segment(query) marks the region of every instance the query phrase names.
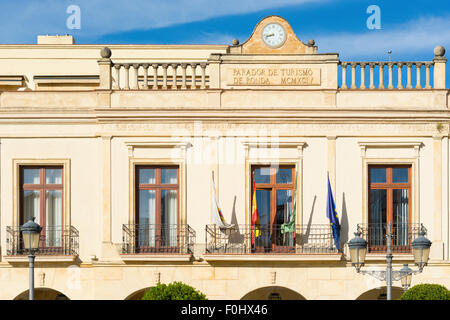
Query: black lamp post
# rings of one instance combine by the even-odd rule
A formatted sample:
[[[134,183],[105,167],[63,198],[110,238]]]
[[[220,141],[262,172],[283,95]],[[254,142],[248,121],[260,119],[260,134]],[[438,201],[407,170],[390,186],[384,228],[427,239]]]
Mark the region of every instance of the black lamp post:
[[[431,245],[431,241],[424,237],[425,233],[422,229],[419,233],[419,237],[414,240],[411,244],[413,250],[414,260],[415,264],[419,267],[419,271],[412,271],[406,264],[400,271],[392,271],[392,258],[393,258],[391,246],[392,237],[391,224],[389,223],[388,228],[388,232],[386,236],[387,242],[387,252],[386,256],[387,266],[385,271],[362,271],[361,268],[364,265],[367,248],[367,242],[359,236],[362,234],[359,232],[355,233],[355,238],[351,239],[348,243],[352,265],[356,268],[357,273],[366,274],[370,275],[382,281],[386,281],[387,289],[387,300],[392,300],[392,282],[398,280],[402,280],[402,285],[405,290],[410,286],[413,274],[421,273],[428,260]]]
[[[34,300],[34,263],[35,257],[34,253],[38,252],[39,246],[40,234],[42,227],[38,224],[34,222],[35,218],[33,216],[30,220],[20,227],[22,233],[24,245],[24,249],[29,253],[28,257],[29,261],[29,281],[30,285],[29,292],[29,300]]]

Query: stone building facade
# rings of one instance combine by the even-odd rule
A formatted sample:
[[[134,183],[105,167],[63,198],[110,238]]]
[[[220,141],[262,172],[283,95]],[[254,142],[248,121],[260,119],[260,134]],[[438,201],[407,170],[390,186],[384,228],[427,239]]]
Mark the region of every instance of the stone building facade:
[[[25,299],[28,291],[28,261],[21,243],[19,227],[33,215],[44,228],[36,261],[36,299],[135,299],[158,282],[184,281],[205,293],[209,299],[383,299],[386,289],[383,282],[356,273],[349,260],[347,243],[359,229],[370,245],[365,268],[370,270],[385,269],[386,229],[389,224],[394,228],[394,267],[398,269],[405,263],[414,264],[410,245],[421,229],[432,242],[429,265],[413,279],[413,283],[439,283],[450,288],[449,235],[450,166],[449,131],[449,90],[445,88],[445,48],[436,47],[430,61],[366,62],[340,61],[338,53],[319,53],[314,41],[301,42],[285,19],[272,15],[259,22],[247,42],[220,45],[76,45],[70,36],[40,36],[36,45],[0,45],[0,299]],[[340,248],[336,248],[326,214],[328,176],[341,225]],[[215,217],[213,187],[223,218],[233,227],[221,228]],[[253,229],[252,214],[255,194],[262,232]],[[394,282],[393,298],[402,293],[399,282]],[[293,221],[293,230],[282,233],[283,224]]]

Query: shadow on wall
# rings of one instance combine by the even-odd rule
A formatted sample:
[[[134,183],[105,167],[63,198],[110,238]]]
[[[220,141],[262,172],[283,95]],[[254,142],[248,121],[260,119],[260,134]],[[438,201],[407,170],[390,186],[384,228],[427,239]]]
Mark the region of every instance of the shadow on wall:
[[[340,223],[341,227],[340,236],[340,248],[344,248],[342,247],[348,242],[349,234],[348,216],[346,204],[346,200],[345,191],[342,196],[342,202],[341,219]]]
[[[237,197],[235,196],[234,195],[234,199],[232,212],[231,221],[230,223],[235,226],[236,226],[235,231],[236,232],[231,233],[229,237],[229,243],[244,243],[244,238],[246,237],[242,234],[241,234],[239,226],[237,219],[236,210],[235,205],[236,207],[236,201]]]
[[[307,244],[310,235],[312,222],[313,215],[316,201],[317,197],[317,195],[314,195],[314,197],[310,213],[308,222],[306,228],[305,232],[303,235],[301,234],[296,235],[296,236],[301,237],[303,237],[303,241],[302,239],[296,239],[296,242],[299,243]]]

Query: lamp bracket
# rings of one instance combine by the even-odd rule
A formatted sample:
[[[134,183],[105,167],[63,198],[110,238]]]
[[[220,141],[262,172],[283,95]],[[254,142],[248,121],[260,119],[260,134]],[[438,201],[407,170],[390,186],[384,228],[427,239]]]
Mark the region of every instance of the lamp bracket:
[[[379,270],[375,271],[375,270],[368,271],[364,270],[360,270],[359,274],[360,273],[364,275],[369,275],[381,281],[386,281],[386,271],[384,270]],[[418,271],[413,271],[406,273],[402,271],[392,271],[392,280],[395,281],[401,280],[401,279],[409,274],[413,275],[423,272],[420,270],[416,270]]]

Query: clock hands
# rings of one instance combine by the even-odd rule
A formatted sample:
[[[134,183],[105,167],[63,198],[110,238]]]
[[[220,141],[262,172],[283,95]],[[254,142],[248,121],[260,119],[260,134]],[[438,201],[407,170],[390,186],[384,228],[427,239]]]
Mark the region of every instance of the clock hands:
[[[275,35],[273,32],[272,34],[264,35],[265,38],[267,38]]]

